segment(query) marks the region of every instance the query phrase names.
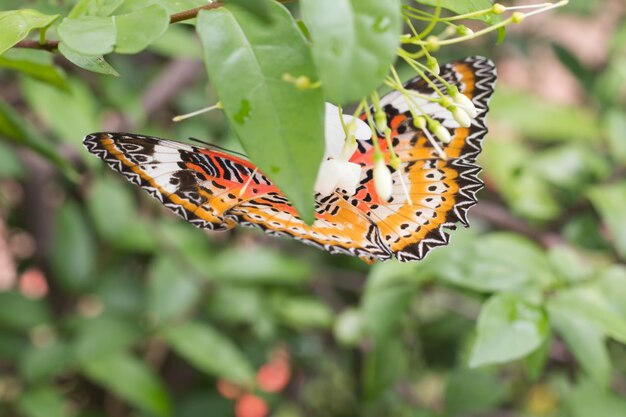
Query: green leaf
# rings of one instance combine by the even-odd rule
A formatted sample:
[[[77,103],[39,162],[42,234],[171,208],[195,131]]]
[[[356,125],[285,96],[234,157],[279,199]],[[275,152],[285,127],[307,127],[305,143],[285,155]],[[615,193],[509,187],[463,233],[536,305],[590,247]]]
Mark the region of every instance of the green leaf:
[[[210,275],[224,281],[257,284],[297,285],[308,281],[311,277],[312,271],[310,266],[301,260],[284,255],[279,252],[258,246],[245,248],[237,248],[221,252],[216,260],[211,260],[211,268]],[[245,257],[246,263],[242,261]]]
[[[115,16],[116,37],[115,52],[119,53],[134,54],[144,49],[157,39],[161,37],[168,27],[170,19],[168,14],[164,8],[155,4],[146,8],[137,10],[131,13]]]
[[[155,259],[151,265],[149,274],[150,280],[148,291],[148,310],[157,320],[166,320],[181,316],[186,312],[193,308],[198,300],[202,295],[199,286],[185,274],[184,270],[179,265],[169,258],[161,256]]]
[[[23,74],[54,86],[62,90],[68,90],[67,81],[64,72],[53,64],[51,56],[48,52],[31,50],[13,50],[8,52],[0,58],[0,68],[4,68],[17,71]]]
[[[165,34],[150,45],[150,50],[163,55],[174,58],[183,58],[202,59],[202,50],[197,41],[197,37],[194,31],[188,30],[188,26],[180,25],[170,25]],[[186,45],[182,49],[181,45]]]
[[[26,176],[26,169],[22,161],[18,156],[14,148],[8,144],[0,141],[0,178],[5,178],[24,179]]]
[[[28,299],[16,292],[0,292],[0,304],[3,308],[0,308],[0,329],[7,329],[17,331],[26,331],[38,325],[51,321],[51,315],[45,303],[39,300],[34,300]]]
[[[90,287],[95,279],[95,271],[96,249],[93,237],[79,207],[73,201],[66,201],[57,211],[54,223],[54,232],[51,245],[51,266],[58,283],[68,290],[77,291],[84,290]]]
[[[512,290],[527,286],[546,286],[554,281],[548,260],[541,248],[532,242],[516,234],[503,232],[497,232],[455,244],[457,249],[453,251],[437,252],[432,253],[422,266],[434,270],[439,279],[470,289],[487,292]]]
[[[303,18],[312,39],[312,52],[326,98],[340,105],[361,99],[377,88],[389,71],[390,65],[394,62],[402,31],[401,1],[355,0],[307,0],[301,2]]]
[[[523,133],[529,138],[536,141],[589,141],[595,140],[601,132],[596,114],[588,108],[581,106],[574,106],[558,105],[539,98],[528,93],[518,92],[499,88],[495,93],[490,103],[490,117],[494,120],[499,120],[511,127]],[[576,119],[576,123],[571,122]]]
[[[119,73],[114,68],[110,66],[102,56],[88,55],[75,51],[65,44],[66,43],[60,42],[58,48],[60,53],[71,62],[79,67],[87,70],[93,72],[108,75],[119,76]]]
[[[482,365],[508,362],[523,357],[538,348],[546,337],[549,330],[548,318],[544,310],[515,294],[501,293],[489,298],[482,307],[477,324],[477,338],[472,349],[470,361],[470,367],[477,367]]]
[[[300,90],[291,83],[282,80],[283,75],[288,74],[294,77],[306,76],[314,82],[316,77],[312,59],[306,42],[290,14],[282,5],[266,0],[260,0],[268,3],[272,25],[264,24],[248,12],[233,4],[218,9],[199,12],[197,30],[203,44],[207,71],[227,115],[250,157],[276,184],[286,194],[304,221],[311,223],[314,218],[313,207],[314,195],[313,188],[323,153],[324,142],[323,119],[324,106],[322,92],[318,89]]]
[[[25,392],[18,400],[17,403],[18,408],[20,409],[24,416],[31,417],[62,417],[67,416],[64,398],[52,387],[42,387],[35,390]]]
[[[571,413],[572,417],[588,417],[592,416],[611,417],[623,417],[626,413],[626,399],[607,390],[589,380],[582,380],[566,397],[566,402]]]
[[[71,165],[58,154],[52,144],[47,142],[42,136],[31,129],[29,123],[24,120],[13,108],[0,99],[0,137],[18,144],[27,147],[42,156],[54,165],[70,179],[77,179],[77,174]]]
[[[245,384],[252,382],[254,372],[248,361],[230,339],[213,328],[205,324],[197,322],[190,322],[179,326],[174,326],[163,329],[161,335],[175,352],[188,361],[196,368],[211,375],[222,377],[234,382]]]
[[[99,161],[95,160],[82,144],[83,137],[87,134],[98,130],[100,124],[96,111],[96,102],[92,91],[82,82],[75,78],[69,81],[70,92],[64,92],[38,81],[27,78],[23,80],[22,85],[26,100],[39,116],[58,138],[73,146],[88,161],[99,165]],[[68,120],[73,121],[68,124]]]
[[[76,334],[76,340],[74,348],[76,357],[82,364],[86,364],[98,358],[107,356],[113,354],[117,354],[131,346],[141,336],[138,327],[127,320],[107,315],[102,315],[91,319],[86,319],[80,322]]]
[[[483,370],[459,369],[449,375],[446,382],[445,395],[445,409],[447,414],[452,416],[461,415],[478,414],[494,408],[503,402],[507,396],[507,387],[497,377]]]
[[[223,4],[227,4],[231,3],[237,5],[243,9],[245,9],[252,13],[258,18],[262,20],[266,23],[270,21],[271,14],[271,10],[268,2],[253,0],[225,0]]]
[[[591,377],[595,382],[607,388],[611,372],[611,361],[604,341],[605,335],[603,331],[592,321],[585,317],[585,314],[569,306],[556,302],[549,301],[547,307],[551,323],[554,328],[561,336],[581,366]]]
[[[168,394],[163,384],[151,369],[147,367],[144,363],[125,353],[117,353],[111,355],[96,357],[82,365],[82,370],[87,377],[97,384],[101,385],[138,408],[159,417],[169,417],[171,408]]]
[[[46,15],[34,9],[20,9],[0,12],[0,27],[2,27],[2,31],[0,31],[0,55],[23,39],[34,29],[46,28],[52,24],[61,15]]]
[[[55,342],[41,347],[36,347],[32,346],[22,352],[19,361],[19,365],[20,373],[24,379],[30,383],[39,383],[45,380],[54,378],[56,376],[62,374],[65,369],[71,364],[74,359],[70,348],[67,344],[59,342]]]
[[[588,194],[591,201],[595,208],[599,213],[604,223],[607,227],[607,231],[612,238],[612,241],[617,251],[622,257],[626,257],[626,210],[623,209],[626,207],[626,182],[620,182],[620,183],[598,186],[591,189]]]
[[[406,284],[402,285],[397,285],[381,289],[374,292],[367,292],[364,296],[361,309],[366,331],[374,337],[377,341],[381,341],[387,337],[392,332],[407,313],[411,301],[415,295],[416,290],[415,286]]]
[[[271,301],[271,308],[275,315],[286,324],[296,329],[301,330],[315,328],[329,328],[333,320],[333,313],[327,305],[316,299],[300,297],[289,297],[281,295],[274,297]]]
[[[626,343],[626,316],[624,312],[620,311],[622,307],[613,305],[601,285],[603,283],[590,283],[559,292],[551,298],[550,303],[551,308],[558,308],[562,310],[572,310],[577,312],[600,327],[604,332],[622,343]]]
[[[103,55],[113,51],[116,40],[116,29],[114,19],[110,17],[83,16],[75,19],[65,17],[57,29],[58,34],[62,42],[66,43],[68,47],[80,53],[88,55]]]
[[[157,245],[155,234],[145,218],[138,216],[136,204],[130,192],[127,184],[117,179],[106,176],[93,184],[88,193],[87,204],[96,229],[101,237],[114,247],[135,252],[150,252],[156,249]]]
[[[612,159],[626,165],[626,112],[615,109],[611,109],[608,113],[604,124],[607,130],[606,135],[607,140],[610,150],[609,154]]]
[[[434,7],[439,4],[442,8],[449,10],[457,14],[465,14],[483,10],[488,10],[492,8],[492,0],[461,0],[463,1],[455,0],[416,0],[416,2],[425,5]],[[475,18],[491,24],[501,21],[501,17],[492,13],[486,13]]]
[[[70,18],[78,18],[82,16],[94,16],[105,17],[112,14],[123,4],[129,0],[79,0],[67,16]]]
[[[578,252],[568,245],[558,244],[557,245],[551,246],[548,251],[548,257],[552,266],[558,274],[559,276],[564,278],[571,283],[584,281],[590,274],[591,270],[590,265],[588,265]]]

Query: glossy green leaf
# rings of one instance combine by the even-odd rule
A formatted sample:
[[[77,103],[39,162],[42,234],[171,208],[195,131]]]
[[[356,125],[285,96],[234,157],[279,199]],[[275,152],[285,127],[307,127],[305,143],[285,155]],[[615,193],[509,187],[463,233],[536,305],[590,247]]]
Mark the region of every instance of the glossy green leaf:
[[[71,62],[79,67],[87,70],[93,72],[108,75],[119,76],[118,72],[110,65],[106,61],[102,56],[92,55],[87,55],[73,50],[61,41],[58,48],[60,53]]]
[[[24,393],[17,401],[17,405],[25,417],[62,417],[66,416],[65,402],[62,396],[52,387],[42,387]]]
[[[612,184],[595,187],[589,191],[589,197],[596,210],[599,212],[616,249],[622,256],[626,257],[626,210],[623,209],[626,207],[626,182]]]
[[[195,304],[202,295],[198,284],[192,280],[181,266],[168,257],[158,257],[152,264],[149,272],[150,280],[148,291],[148,311],[158,320],[166,320],[181,316],[186,312],[194,308]]]
[[[164,8],[155,4],[146,8],[137,10],[131,13],[115,16],[116,37],[115,52],[130,54],[136,53],[144,49],[157,39],[161,37],[168,27],[170,18],[168,14]]]
[[[55,218],[53,239],[51,243],[51,265],[56,281],[68,290],[76,291],[88,289],[95,279],[95,270],[96,252],[95,241],[80,209],[74,202],[68,201],[58,209]]]
[[[303,18],[312,39],[312,52],[326,98],[337,104],[343,104],[358,100],[367,95],[377,88],[389,71],[390,65],[394,62],[399,44],[402,27],[401,6],[400,1],[356,0],[307,0],[301,2]]]
[[[438,278],[453,284],[480,291],[503,291],[534,285],[546,286],[553,282],[554,278],[551,273],[549,261],[542,249],[532,242],[516,234],[499,232],[459,242],[454,251],[433,252],[425,262],[426,267],[435,271]]]
[[[0,55],[23,39],[33,30],[47,27],[61,16],[57,14],[53,15],[46,15],[34,9],[20,9],[0,12],[0,26],[2,29],[0,32]]]
[[[232,4],[218,9],[200,12],[197,27],[204,49],[207,71],[227,115],[250,157],[276,184],[285,194],[305,221],[313,222],[313,188],[324,148],[323,113],[324,109],[322,93],[319,89],[301,90],[281,78],[286,74],[296,77],[305,76],[316,82],[314,66],[306,42],[290,14],[282,5],[272,2],[268,4],[272,24],[269,26],[238,6]]]
[[[35,326],[49,322],[51,319],[51,313],[48,309],[47,305],[42,301],[29,299],[16,292],[2,292],[0,295],[0,305],[4,306],[0,310],[0,329],[6,329],[14,331],[27,331]]]
[[[116,29],[114,19],[110,17],[83,16],[75,19],[65,18],[57,28],[58,34],[62,42],[66,43],[68,47],[80,53],[88,55],[103,55],[112,52],[114,48],[116,40]]]
[[[195,367],[206,373],[244,384],[252,381],[253,375],[252,367],[246,358],[232,341],[209,325],[197,322],[189,322],[178,326],[171,326],[163,329],[161,335],[174,351]]]
[[[507,396],[507,387],[494,375],[488,372],[482,370],[464,369],[458,369],[447,377],[445,392],[445,409],[448,414],[454,416],[464,414],[476,414],[490,410],[503,402]]]
[[[95,358],[83,364],[82,369],[83,373],[96,384],[101,385],[132,405],[138,408],[158,417],[169,417],[171,408],[168,394],[164,385],[147,365],[132,356],[123,353],[119,353]]]
[[[484,365],[508,362],[525,356],[539,347],[548,334],[549,326],[547,315],[543,309],[515,294],[503,293],[493,296],[486,301],[481,310],[477,325],[477,337],[472,349],[470,361],[470,367],[476,367]]]
[[[604,333],[596,324],[585,317],[585,314],[571,308],[571,306],[548,302],[548,308],[551,324],[563,339],[581,367],[591,376],[595,382],[604,387],[608,386],[611,370],[611,361],[605,343],[605,337]]]

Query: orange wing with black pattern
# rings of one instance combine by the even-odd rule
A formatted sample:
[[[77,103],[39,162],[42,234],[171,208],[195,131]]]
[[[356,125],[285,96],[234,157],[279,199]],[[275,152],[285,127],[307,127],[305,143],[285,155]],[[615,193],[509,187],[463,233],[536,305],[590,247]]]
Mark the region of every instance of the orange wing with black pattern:
[[[305,224],[279,189],[249,161],[225,152],[142,135],[106,132],[90,134],[83,140],[89,151],[101,158],[111,167],[142,188],[174,212],[196,226],[213,230],[227,230],[238,224],[258,227],[271,234],[291,237],[329,252],[357,256],[368,263],[377,260],[386,260],[395,255],[401,261],[420,259],[432,248],[447,243],[447,235],[442,229],[453,228],[458,221],[467,226],[466,212],[475,202],[475,194],[482,184],[477,177],[480,168],[474,163],[486,131],[484,119],[495,80],[495,67],[486,58],[474,57],[442,66],[440,75],[472,100],[478,110],[478,115],[470,128],[461,128],[451,117],[448,111],[425,99],[419,107],[451,131],[452,142],[440,145],[448,156],[443,160],[420,130],[414,127],[403,97],[397,93],[388,94],[381,101],[391,125],[394,149],[403,163],[393,175],[393,196],[390,202],[380,202],[374,190],[372,174],[373,141],[360,141],[359,148],[351,160],[364,166],[357,194],[350,196],[339,190],[326,197],[316,195],[316,219],[312,225]],[[426,96],[435,94],[435,90],[419,77],[408,82],[405,87]],[[386,147],[385,141],[377,137],[382,149]]]
[[[391,202],[378,201],[371,175],[373,148],[372,142],[362,144],[351,160],[367,167],[360,187],[352,198],[358,202],[357,207],[376,223],[385,242],[395,256],[402,261],[422,259],[432,248],[448,244],[448,235],[443,229],[453,229],[458,222],[468,227],[467,210],[476,203],[476,192],[483,186],[477,175],[481,169],[474,162],[481,149],[481,143],[487,131],[485,119],[496,78],[495,65],[484,57],[470,57],[465,59],[442,66],[439,75],[472,100],[477,110],[477,115],[469,128],[461,127],[453,118],[449,111],[426,97],[438,98],[437,94],[433,87],[418,77],[408,82],[404,87],[420,94],[421,98],[414,99],[418,107],[449,130],[452,140],[447,144],[437,142],[446,155],[444,159],[422,131],[415,127],[404,96],[397,92],[392,92],[381,99],[381,104],[387,115],[392,133],[392,145],[402,164],[393,174],[393,190]],[[435,87],[445,92],[447,88],[439,81],[434,79]],[[388,148],[385,141],[380,135],[377,139],[382,150]]]

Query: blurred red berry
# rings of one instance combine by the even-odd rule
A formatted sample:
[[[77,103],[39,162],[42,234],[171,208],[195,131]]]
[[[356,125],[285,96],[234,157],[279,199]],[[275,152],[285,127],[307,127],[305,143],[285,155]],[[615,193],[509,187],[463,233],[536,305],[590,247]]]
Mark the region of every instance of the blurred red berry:
[[[251,394],[245,394],[238,399],[235,404],[235,417],[265,417],[268,415],[269,411],[268,405],[266,403],[263,399],[255,395]]]
[[[267,392],[274,393],[278,392],[284,389],[290,380],[291,374],[289,363],[284,358],[284,356],[277,356],[274,360],[264,365],[257,371],[256,378],[259,388]]]
[[[19,282],[19,290],[22,295],[28,298],[36,299],[44,297],[48,292],[48,285],[43,272],[36,268],[29,268],[20,275]]]

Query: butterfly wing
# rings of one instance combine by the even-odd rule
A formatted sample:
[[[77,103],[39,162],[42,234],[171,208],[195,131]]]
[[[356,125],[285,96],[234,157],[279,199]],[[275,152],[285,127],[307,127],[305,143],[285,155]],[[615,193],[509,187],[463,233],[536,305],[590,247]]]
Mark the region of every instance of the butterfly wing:
[[[213,230],[226,230],[237,224],[259,227],[271,234],[291,237],[330,252],[355,255],[367,262],[389,259],[394,254],[401,261],[420,259],[432,248],[448,243],[448,236],[442,228],[453,228],[457,221],[467,226],[466,211],[476,202],[475,194],[483,185],[477,177],[480,168],[473,163],[481,148],[481,142],[486,132],[484,119],[495,80],[495,68],[489,60],[477,56],[442,66],[440,75],[472,100],[479,112],[469,129],[460,127],[447,110],[425,99],[416,99],[416,105],[451,131],[452,142],[441,145],[448,158],[442,159],[421,131],[415,128],[404,97],[395,91],[382,98],[381,103],[390,120],[394,149],[403,163],[393,175],[392,201],[380,202],[374,189],[372,170],[373,141],[359,141],[359,148],[351,160],[364,166],[360,184],[355,195],[349,197],[339,190],[327,197],[316,196],[316,219],[312,226],[304,223],[280,190],[248,161],[227,153],[147,136],[122,133],[95,133],[87,136],[84,142],[88,149],[132,182],[140,186],[171,210],[196,226]],[[418,77],[408,83],[406,87],[424,95],[436,95],[434,88]],[[387,144],[380,138],[376,138],[384,150]],[[441,82],[435,81],[438,89],[446,91]]]
[[[447,228],[453,229],[458,221],[467,227],[467,210],[476,203],[475,193],[483,186],[477,175],[481,169],[474,162],[481,149],[481,142],[487,131],[485,120],[496,77],[495,65],[484,57],[470,57],[441,67],[440,76],[473,101],[478,113],[469,128],[463,128],[453,119],[450,112],[438,104],[423,98],[414,99],[415,104],[424,112],[448,129],[452,139],[448,144],[438,143],[448,158],[443,159],[422,131],[414,126],[405,97],[397,92],[392,92],[381,99],[381,104],[387,115],[392,133],[394,150],[402,162],[397,171],[393,173],[393,189],[391,202],[381,202],[375,193],[372,175],[373,145],[371,141],[360,141],[360,147],[351,160],[364,166],[364,173],[356,194],[352,198],[359,209],[373,219],[387,245],[400,261],[409,261],[423,258],[432,248],[447,244],[449,235],[442,229]],[[417,77],[404,86],[424,96],[437,97],[435,90],[421,78]],[[447,91],[440,81],[434,80],[436,87],[441,91]],[[378,141],[382,149],[386,149],[386,142],[379,137]]]
[[[391,258],[391,253],[380,237],[378,229],[373,221],[337,194],[316,201],[316,219],[313,225],[308,225],[301,220],[292,206],[276,186],[248,161],[227,153],[148,136],[125,133],[102,132],[88,135],[84,142],[89,151],[102,159],[112,168],[143,189],[181,217],[198,227],[214,230],[227,230],[238,224],[258,227],[273,235],[289,236],[332,253],[342,253],[358,256],[367,262]]]

